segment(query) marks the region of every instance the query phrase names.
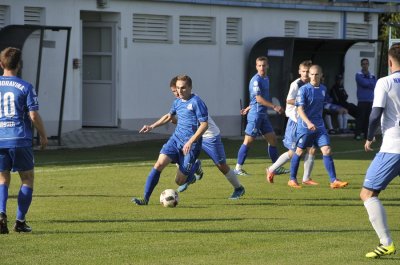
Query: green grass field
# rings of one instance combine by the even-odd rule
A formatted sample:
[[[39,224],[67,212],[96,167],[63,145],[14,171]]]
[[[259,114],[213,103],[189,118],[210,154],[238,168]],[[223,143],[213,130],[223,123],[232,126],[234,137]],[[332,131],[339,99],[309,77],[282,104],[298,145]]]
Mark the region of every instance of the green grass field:
[[[52,150],[36,152],[36,178],[33,201],[27,220],[34,230],[31,234],[18,234],[10,231],[10,235],[0,235],[0,264],[258,264],[400,264],[400,255],[389,256],[379,261],[364,258],[365,253],[373,249],[379,242],[369,222],[359,194],[365,172],[374,154],[363,152],[363,142],[357,142],[349,138],[334,138],[332,143],[337,174],[339,178],[351,182],[348,188],[331,191],[320,155],[318,155],[313,172],[313,179],[320,182],[319,186],[294,190],[287,186],[288,175],[277,176],[274,184],[266,183],[264,172],[267,162],[264,144],[261,140],[256,142],[249,154],[244,168],[253,175],[239,178],[247,190],[244,198],[237,201],[227,200],[233,189],[209,159],[202,155],[205,177],[180,195],[180,204],[175,208],[164,208],[159,205],[159,195],[163,189],[176,188],[174,181],[175,166],[171,165],[164,171],[148,206],[136,206],[129,201],[133,195],[142,196],[145,180],[157,157],[163,141],[156,141],[126,144],[119,146],[77,150]],[[386,208],[394,242],[400,242],[399,180],[398,177],[380,197]],[[17,174],[13,174],[8,205],[9,227],[12,227],[16,206],[16,197],[20,182]],[[233,167],[238,150],[241,140],[224,140],[229,164]],[[379,142],[374,146],[379,150]],[[301,164],[299,178],[302,173]]]

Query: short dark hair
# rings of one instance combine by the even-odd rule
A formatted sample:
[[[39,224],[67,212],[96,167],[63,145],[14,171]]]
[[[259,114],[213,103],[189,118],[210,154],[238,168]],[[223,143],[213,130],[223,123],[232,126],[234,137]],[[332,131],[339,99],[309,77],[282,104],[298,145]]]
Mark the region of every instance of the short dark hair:
[[[389,50],[388,55],[392,58],[399,64],[400,64],[400,43],[396,43],[392,45]]]
[[[360,62],[361,65],[363,62],[363,61],[367,61],[369,64],[369,59],[365,58],[362,58]]]
[[[8,47],[4,49],[3,49],[0,54],[0,61],[2,65],[3,68],[9,70],[15,70],[19,67],[22,55],[22,53],[20,49],[13,47]]]
[[[172,78],[170,82],[170,87],[175,87],[176,86],[177,76],[176,76]]]

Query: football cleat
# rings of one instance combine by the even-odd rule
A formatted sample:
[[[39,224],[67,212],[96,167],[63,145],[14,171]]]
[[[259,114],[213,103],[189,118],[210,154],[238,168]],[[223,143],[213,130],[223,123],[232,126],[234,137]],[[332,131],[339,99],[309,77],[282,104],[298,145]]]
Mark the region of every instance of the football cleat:
[[[176,191],[179,192],[183,192],[187,189],[189,185],[193,184],[197,181],[197,177],[194,175],[192,175],[187,177],[186,183],[183,184],[178,187]]]
[[[288,182],[288,186],[289,186],[296,189],[300,189],[302,188],[298,183],[296,180],[289,180]]]
[[[330,188],[334,189],[338,189],[343,188],[347,186],[348,186],[348,182],[341,181],[337,179],[334,182],[330,183]]]
[[[20,221],[16,220],[16,222],[15,222],[13,230],[16,232],[21,233],[21,232],[26,233],[28,233],[32,231],[32,228],[31,227],[27,225],[25,221]]]
[[[302,181],[303,186],[304,185],[307,185],[312,186],[319,185],[319,183],[314,181],[315,180],[309,179],[305,181]]]
[[[233,193],[229,198],[229,199],[234,200],[236,200],[243,196],[245,193],[245,188],[243,186],[239,186],[241,187],[235,188]]]
[[[0,234],[8,234],[9,232],[7,225],[7,217],[5,213],[1,212],[0,215]]]
[[[290,173],[290,170],[288,169],[283,168],[285,167],[279,167],[274,171],[275,175],[287,174]]]
[[[248,176],[251,174],[249,174],[244,170],[243,169],[237,170],[235,168],[234,172],[236,175],[243,176]]]
[[[130,200],[137,205],[143,206],[141,205],[147,205],[148,203],[149,202],[145,199],[137,197],[134,197]]]
[[[202,171],[201,160],[198,159],[194,162],[198,164],[198,167],[194,174],[196,179],[197,180],[201,180],[204,174],[203,169]]]
[[[180,193],[183,192],[188,188],[189,184],[188,183],[184,183],[184,184],[179,186],[176,191]]]
[[[392,243],[392,244],[388,246],[384,246],[381,244],[380,244],[376,247],[374,251],[370,252],[368,252],[365,256],[368,258],[379,258],[382,256],[394,254],[396,253],[396,249],[393,242]]]
[[[274,184],[274,178],[275,174],[274,171],[270,171],[268,167],[266,170],[266,178],[268,182],[272,184],[273,182]]]

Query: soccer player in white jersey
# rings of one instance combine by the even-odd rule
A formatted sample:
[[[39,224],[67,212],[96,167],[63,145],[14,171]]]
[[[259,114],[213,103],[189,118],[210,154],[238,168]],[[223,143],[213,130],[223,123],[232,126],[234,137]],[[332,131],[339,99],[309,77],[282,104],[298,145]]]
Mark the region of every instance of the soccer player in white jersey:
[[[296,130],[297,148],[291,160],[290,177],[288,185],[294,188],[302,188],[297,182],[297,173],[299,166],[301,155],[303,154],[304,150],[313,146],[318,146],[322,152],[324,165],[328,173],[330,180],[330,187],[334,189],[343,188],[349,184],[336,178],[336,175],[334,163],[331,152],[330,140],[326,130],[322,116],[324,100],[327,90],[325,86],[321,84],[322,70],[320,66],[316,65],[312,65],[309,70],[309,74],[310,82],[300,87],[296,100],[297,111],[299,115]]]
[[[273,165],[266,169],[267,181],[273,183],[274,176],[278,173],[281,173],[276,171],[282,169],[282,166],[291,159],[296,148],[296,137],[297,119],[298,115],[296,110],[295,101],[299,88],[305,84],[309,82],[309,69],[312,64],[311,60],[307,60],[300,63],[299,68],[299,73],[300,77],[291,83],[289,91],[287,96],[286,103],[286,108],[285,113],[288,118],[287,124],[283,141],[284,146],[289,150],[282,154]],[[319,184],[310,178],[311,173],[314,163],[315,148],[311,146],[306,154],[304,160],[304,171],[302,184],[306,185],[317,185]]]
[[[234,188],[233,194],[228,199],[238,199],[245,194],[245,189],[240,183],[237,176],[231,168],[227,165],[226,161],[226,157],[223,144],[221,139],[220,130],[213,120],[209,114],[208,119],[208,128],[203,135],[202,150],[212,159],[214,163],[220,171],[226,178]],[[173,77],[170,84],[171,91],[175,97],[179,97],[175,86],[176,80],[175,82]],[[178,192],[184,192],[191,183],[187,182],[178,188]]]
[[[131,201],[138,205],[147,205],[154,189],[158,183],[161,173],[166,166],[172,162],[177,163],[179,167],[176,174],[175,181],[179,186],[189,181],[189,176],[191,176],[193,166],[199,155],[201,150],[202,136],[208,127],[208,112],[207,107],[203,101],[196,95],[192,93],[192,81],[190,77],[186,75],[181,75],[177,77],[176,88],[178,92],[179,98],[175,99],[172,105],[167,118],[158,120],[157,122],[151,125],[146,125],[139,131],[144,134],[155,128],[166,124],[172,120],[172,116],[176,115],[178,120],[176,128],[174,132],[167,142],[161,149],[158,159],[147,178],[144,190],[144,198],[133,197]]]
[[[366,254],[366,258],[378,258],[385,255],[395,254],[396,249],[390,234],[385,210],[381,202],[378,197],[381,191],[385,189],[394,178],[400,175],[400,42],[391,46],[388,53],[388,63],[391,74],[378,80],[374,92],[374,97],[372,109],[370,117],[367,138],[365,145],[365,151],[372,151],[371,146],[380,123],[383,136],[382,144],[379,152],[378,152],[368,168],[360,195],[368,214],[371,223],[379,239],[380,243],[373,251]]]
[[[38,103],[37,96],[31,84],[17,77],[17,74],[21,66],[21,50],[13,47],[9,47],[0,52],[0,64],[3,70],[3,74],[0,78],[0,168],[0,234],[5,234],[9,233],[7,225],[6,205],[8,198],[8,190],[11,179],[10,171],[18,171],[22,183],[19,192],[17,202],[18,202],[16,220],[13,230],[16,232],[32,232],[31,227],[26,224],[25,217],[29,209],[32,199],[34,179],[34,163],[32,143],[32,123],[38,131],[40,138],[40,144],[42,149],[46,147],[48,142],[47,137],[42,120],[38,112],[39,107]]]

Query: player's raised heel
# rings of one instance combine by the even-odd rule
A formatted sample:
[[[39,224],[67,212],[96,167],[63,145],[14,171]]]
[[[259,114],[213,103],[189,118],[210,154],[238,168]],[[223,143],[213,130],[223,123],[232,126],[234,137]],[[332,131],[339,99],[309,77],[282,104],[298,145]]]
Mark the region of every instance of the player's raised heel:
[[[270,171],[268,167],[266,170],[266,178],[268,182],[272,184],[273,182],[274,184],[274,178],[275,174],[274,171]]]
[[[130,200],[137,205],[141,206],[143,205],[147,205],[148,203],[148,201],[142,198],[136,197],[134,197]]]
[[[368,258],[379,258],[382,256],[395,254],[396,253],[396,249],[393,242],[392,243],[392,244],[388,246],[384,246],[381,244],[380,244],[376,247],[374,251],[367,253],[366,256]]]
[[[285,168],[281,166],[282,167],[278,167],[274,172],[275,172],[275,175],[287,174],[290,173],[290,170]]]
[[[14,225],[13,231],[14,230],[15,232],[22,233],[20,232],[24,233],[27,233],[32,232],[32,228],[31,227],[27,225],[25,221],[19,221],[17,220]]]
[[[7,217],[5,213],[1,212],[0,215],[0,234],[8,234],[9,232],[7,225]]]
[[[237,188],[236,187],[233,193],[229,199],[234,200],[236,200],[243,196],[245,193],[245,188],[242,186],[241,186]]]

